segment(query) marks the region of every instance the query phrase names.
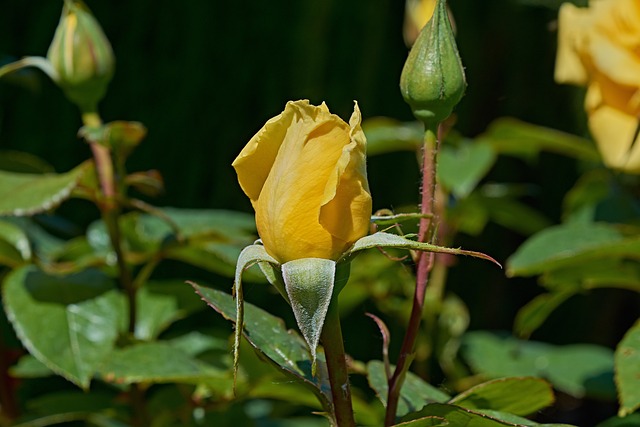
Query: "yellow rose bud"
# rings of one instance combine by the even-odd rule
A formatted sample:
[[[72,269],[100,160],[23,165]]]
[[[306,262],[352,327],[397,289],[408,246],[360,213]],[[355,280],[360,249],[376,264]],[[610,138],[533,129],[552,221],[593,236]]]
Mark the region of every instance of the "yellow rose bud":
[[[114,57],[111,46],[100,26],[87,7],[79,0],[65,0],[61,18],[46,57],[57,74],[57,83],[64,91],[67,97],[84,111],[93,111],[98,103],[103,97],[114,70]]]
[[[447,13],[445,0],[437,0],[437,4],[432,18],[422,30],[411,50],[403,68],[400,84],[402,94],[406,102],[411,106],[414,116],[425,123],[440,123],[449,116],[464,94],[466,83],[464,72],[457,48],[453,31]]]
[[[327,105],[314,106],[303,100],[288,103],[282,113],[268,121],[264,126],[249,142],[233,162],[242,189],[250,199],[256,213],[257,228],[266,251],[280,263],[303,258],[319,258],[336,260],[357,240],[367,234],[372,206],[366,174],[366,139],[360,125],[361,115],[356,103],[349,124],[329,112]]]
[[[589,8],[580,8],[568,3],[563,4],[559,12],[558,47],[555,74],[556,82],[588,86],[585,106],[588,116],[589,127],[605,163],[609,167],[632,173],[640,173],[640,142],[638,134],[640,111],[640,51],[637,44],[640,39],[640,3],[636,0],[601,0],[591,2]]]

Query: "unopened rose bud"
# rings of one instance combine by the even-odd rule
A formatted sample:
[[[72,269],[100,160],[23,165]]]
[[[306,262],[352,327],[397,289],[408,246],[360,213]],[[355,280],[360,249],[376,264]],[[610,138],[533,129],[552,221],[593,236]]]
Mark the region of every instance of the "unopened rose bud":
[[[80,0],[65,0],[61,18],[46,57],[57,74],[57,83],[64,91],[67,97],[84,111],[93,111],[106,92],[107,86],[113,74],[115,61],[111,46],[101,27],[84,3]]]
[[[448,17],[445,0],[438,0],[434,13],[431,19],[422,30],[410,52],[402,72],[400,85],[402,94],[405,100],[411,107],[415,117],[426,123],[438,123],[447,118],[463,96],[466,86],[466,81],[463,68],[455,41],[453,30]]]

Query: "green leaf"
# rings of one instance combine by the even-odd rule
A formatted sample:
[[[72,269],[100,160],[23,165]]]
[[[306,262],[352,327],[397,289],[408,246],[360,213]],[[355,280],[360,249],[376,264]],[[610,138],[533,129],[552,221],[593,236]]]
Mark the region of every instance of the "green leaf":
[[[384,117],[367,119],[363,122],[362,127],[367,139],[367,154],[370,156],[392,152],[401,151],[416,151],[422,146],[424,138],[424,130],[423,125],[419,122],[407,122],[405,123]]]
[[[64,247],[65,242],[59,238],[52,235],[36,222],[35,218],[19,217],[4,217],[2,220],[18,227],[25,233],[29,240],[32,251],[42,263],[48,264],[56,258],[57,254]]]
[[[42,159],[27,152],[8,150],[0,150],[0,170],[19,173],[31,173],[38,174],[55,172],[53,167],[49,163]]]
[[[448,424],[441,424],[453,427],[491,427],[514,426],[518,427],[527,426],[542,426],[532,422],[524,424],[510,422],[499,418],[501,414],[498,411],[489,416],[485,412],[474,411],[454,405],[435,403],[426,406],[419,414],[411,416],[428,417],[436,417],[447,420]],[[571,427],[563,424],[552,424],[543,426],[552,427]],[[397,426],[413,426],[413,424],[408,423],[404,423]],[[506,414],[506,418],[514,419],[512,415]],[[417,424],[420,425],[430,425],[428,424]]]
[[[430,416],[395,425],[394,427],[441,427],[450,426],[450,424],[445,418],[433,416]]]
[[[7,314],[24,346],[37,358],[49,368],[83,388],[87,388],[94,373],[111,352],[118,333],[120,295],[116,292],[110,279],[96,270],[86,270],[80,273],[66,276],[50,276],[31,265],[14,270],[6,277],[3,288],[3,298]]]
[[[532,341],[521,341],[508,336],[500,336],[487,332],[472,332],[464,336],[463,354],[474,372],[492,378],[527,376],[535,376],[545,378],[551,382],[556,389],[579,398],[586,396],[610,400],[615,399],[615,386],[613,382],[613,353],[610,349],[594,345],[580,344],[558,346]]]
[[[159,333],[179,317],[177,303],[176,299],[168,295],[156,294],[144,287],[137,292],[136,301],[138,312],[138,318],[136,323],[135,334],[136,338],[142,340],[151,340],[158,337]]]
[[[438,167],[438,177],[441,184],[457,197],[464,198],[468,196],[475,188],[480,181],[488,172],[494,163],[497,155],[489,144],[479,142],[477,143],[466,143],[454,148],[448,145],[443,145],[439,154]]]
[[[454,397],[449,403],[472,410],[489,410],[500,411],[522,416],[528,415],[553,404],[554,400],[554,395],[550,384],[540,378],[526,377],[513,377],[494,380],[480,384]]]
[[[432,386],[411,372],[407,372],[398,403],[397,416],[402,417],[410,413],[418,411],[429,403],[437,402],[442,403],[447,402],[451,396]],[[370,386],[375,390],[378,397],[386,408],[388,387],[384,364],[382,361],[373,360],[367,364],[367,376]]]
[[[636,413],[627,416],[623,418],[617,417],[613,417],[597,425],[596,427],[636,427],[640,426],[640,413]]]
[[[575,293],[598,288],[617,288],[640,292],[640,264],[633,260],[627,261],[619,259],[599,259],[572,265],[567,267],[555,269],[544,274],[541,278],[541,284],[548,289],[554,292],[571,291]]]
[[[479,252],[443,247],[427,243],[423,243],[408,239],[407,237],[384,232],[378,232],[359,239],[349,251],[347,251],[343,257],[351,256],[357,252],[362,250],[374,248],[391,248],[408,249],[429,252],[471,256],[491,261],[498,265],[501,265],[488,255]]]
[[[527,338],[537,329],[541,326],[551,313],[561,304],[577,292],[573,289],[561,289],[555,292],[542,294],[537,296],[518,311],[514,323],[514,330],[520,337]]]
[[[61,174],[28,174],[0,171],[0,215],[27,216],[53,209],[69,197],[89,163],[84,163],[69,172]]]
[[[227,370],[221,370],[196,359],[167,342],[160,342],[141,343],[115,350],[100,369],[101,375],[105,381],[121,384],[142,383],[148,384],[159,383],[169,383],[206,384],[227,395],[231,390],[233,381]]]
[[[613,227],[605,224],[589,223],[591,224],[568,224],[551,227],[536,234],[526,241],[507,261],[507,276],[530,276],[580,262],[601,258],[626,256],[635,257],[640,253],[640,239],[636,238],[626,239]]]
[[[486,133],[478,137],[481,141],[488,143],[499,153],[530,159],[535,157],[541,151],[546,151],[595,162],[601,161],[599,153],[591,141],[553,129],[534,125],[511,118],[501,118],[494,121],[489,127]]]
[[[623,417],[632,413],[640,407],[640,321],[637,321],[627,332],[618,345],[615,354],[615,379],[618,390],[620,405],[619,415]]]
[[[18,226],[9,221],[0,220],[0,265],[4,265],[13,268],[31,259],[32,254],[30,244],[26,233]]]
[[[286,329],[282,320],[251,304],[244,303],[244,326],[243,333],[246,339],[258,353],[264,356],[288,376],[300,381],[313,391],[320,399],[324,408],[329,408],[331,400],[330,390],[323,353],[318,353],[318,369],[316,376],[312,375],[312,363],[307,345],[303,338],[295,332]],[[236,303],[230,295],[223,292],[193,284],[194,288],[206,303],[228,320],[236,321]]]
[[[19,359],[17,364],[11,366],[10,371],[11,376],[18,378],[37,378],[46,377],[54,374],[49,368],[32,355],[26,354]]]

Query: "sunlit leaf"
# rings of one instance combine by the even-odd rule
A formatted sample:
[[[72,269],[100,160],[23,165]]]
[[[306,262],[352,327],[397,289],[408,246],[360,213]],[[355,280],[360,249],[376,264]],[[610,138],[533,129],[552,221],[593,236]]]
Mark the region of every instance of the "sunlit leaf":
[[[0,265],[5,265],[11,267],[15,267],[24,262],[30,260],[32,254],[30,244],[27,235],[20,227],[13,223],[6,221],[0,219]]]
[[[244,325],[243,334],[249,343],[284,373],[307,385],[321,400],[325,408],[330,406],[330,390],[323,353],[318,353],[318,368],[315,377],[311,373],[312,364],[311,357],[306,343],[302,337],[295,332],[286,329],[282,320],[251,304],[245,302]],[[236,321],[236,303],[230,295],[223,292],[193,284],[194,289],[207,303],[227,320]]]
[[[120,299],[110,279],[96,270],[87,270],[73,275],[63,276],[50,276],[31,265],[16,269],[6,277],[3,288],[3,299],[8,316],[24,346],[40,361],[55,372],[82,387],[87,388],[91,378],[98,367],[110,354],[118,334],[118,318]]]
[[[527,426],[540,426],[540,424],[530,422],[526,424],[516,423],[500,419],[501,413],[495,411],[491,416],[479,411],[475,411],[457,406],[448,404],[442,404],[437,403],[428,405],[417,414],[412,414],[411,417],[436,417],[446,420],[449,424],[434,424],[439,425],[455,427],[493,427],[514,426],[518,427]],[[557,427],[568,426],[560,424],[543,425],[549,427]],[[405,424],[399,424],[399,426],[409,426],[413,427],[414,424],[407,423]],[[505,418],[513,419],[513,415],[506,414]],[[416,424],[427,426],[431,424]]]
[[[454,397],[449,403],[469,409],[476,410],[491,410],[505,412],[517,415],[526,416],[553,404],[554,400],[554,395],[550,384],[540,378],[526,377],[514,377],[493,380],[473,387]]]
[[[26,216],[53,209],[70,196],[78,181],[85,171],[87,162],[68,172],[61,174],[29,174],[0,171],[0,215]]]
[[[546,229],[528,239],[507,261],[507,275],[512,276],[527,276],[541,273],[569,265],[593,259],[617,257],[630,257],[637,258],[640,253],[640,238],[625,238],[614,227],[604,224],[592,223],[594,224],[565,224]]]

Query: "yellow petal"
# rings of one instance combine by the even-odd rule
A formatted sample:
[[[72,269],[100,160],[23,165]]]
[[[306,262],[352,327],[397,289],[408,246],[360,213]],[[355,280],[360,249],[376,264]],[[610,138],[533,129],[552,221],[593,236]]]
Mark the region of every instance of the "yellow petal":
[[[594,138],[603,157],[604,163],[609,167],[627,172],[636,173],[640,173],[640,139],[637,134],[639,122],[637,117],[629,116],[618,110],[607,105],[603,105],[591,113],[589,117],[589,127]]]
[[[591,45],[590,52],[593,65],[599,72],[605,75],[613,81],[619,84],[629,86],[640,87],[640,55],[636,52],[628,49],[609,38],[595,32],[591,38]],[[640,40],[640,34],[638,34],[638,40]]]
[[[555,71],[555,81],[559,83],[568,83],[580,85],[586,84],[588,80],[588,71],[585,67],[585,63],[589,40],[589,36],[592,24],[592,15],[590,10],[585,8],[578,8],[572,4],[565,3],[560,7],[558,21],[558,44]]]
[[[325,188],[322,206],[320,212],[320,224],[335,237],[349,245],[366,234],[369,226],[372,204],[368,186],[366,171],[366,139],[361,127],[361,114],[356,102],[350,121],[350,141],[342,150],[341,155],[330,176]]]
[[[254,206],[257,201],[265,181],[270,172],[285,135],[294,115],[294,109],[289,103],[281,114],[269,120],[263,127],[249,142],[243,149],[232,164],[236,171],[241,188],[249,198]]]
[[[308,257],[332,259],[342,250],[344,243],[334,238],[319,222],[320,209],[326,184],[332,171],[341,155],[343,147],[349,143],[349,129],[345,122],[335,115],[330,114],[326,106],[314,107],[305,102],[297,102],[286,105],[292,110],[293,117],[281,142],[281,146],[255,206],[258,231],[265,247],[269,253],[281,262]]]

